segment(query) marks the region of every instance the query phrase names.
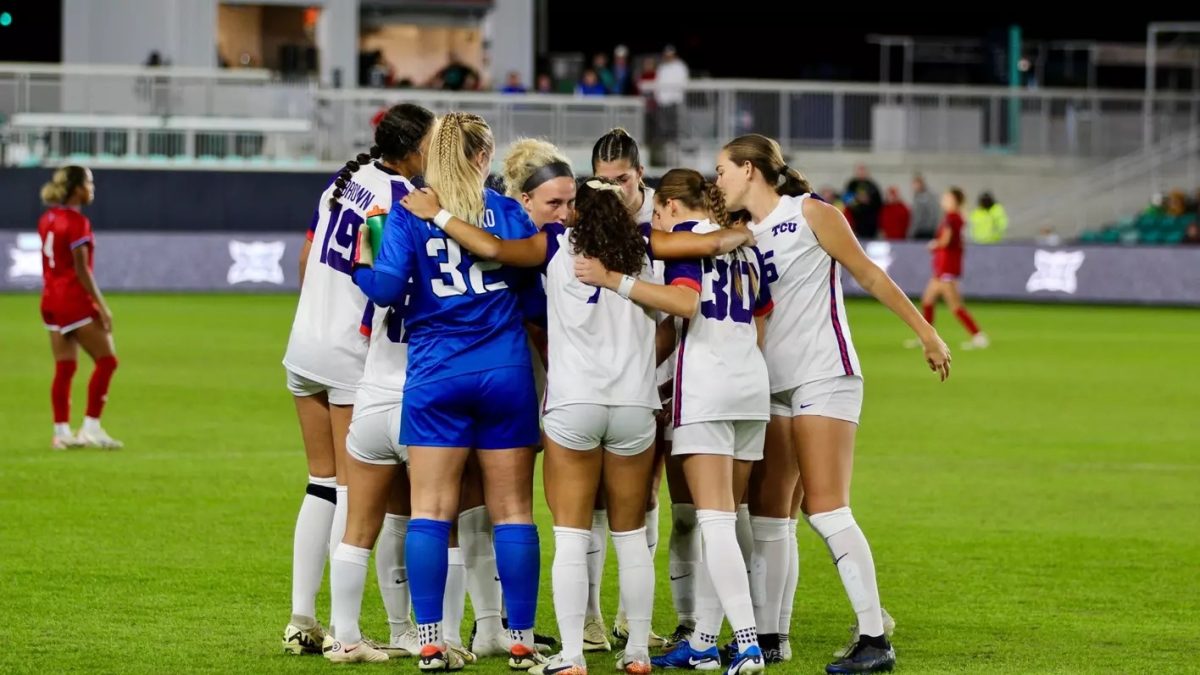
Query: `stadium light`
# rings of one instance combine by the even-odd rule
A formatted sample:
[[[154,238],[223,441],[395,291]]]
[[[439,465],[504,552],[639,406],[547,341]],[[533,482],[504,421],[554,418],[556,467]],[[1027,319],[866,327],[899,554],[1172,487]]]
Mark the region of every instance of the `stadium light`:
[[[2,12],[0,15],[0,27],[7,27],[12,24],[13,20],[11,13],[7,12]]]

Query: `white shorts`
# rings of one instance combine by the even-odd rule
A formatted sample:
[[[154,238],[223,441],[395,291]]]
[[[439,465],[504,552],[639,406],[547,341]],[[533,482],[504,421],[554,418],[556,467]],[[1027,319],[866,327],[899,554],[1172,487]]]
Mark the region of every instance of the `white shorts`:
[[[639,454],[652,446],[655,438],[656,422],[653,409],[631,406],[613,406],[580,403],[558,407],[545,413],[542,419],[545,434],[556,443],[572,450],[587,451],[600,447],[617,455],[630,456]]]
[[[398,404],[390,409],[384,410],[379,409],[363,414],[356,412],[351,421],[346,443],[348,453],[356,459],[365,463],[381,465],[394,465],[407,461],[407,447],[399,443],[402,406]]]
[[[333,387],[316,381],[285,368],[287,375],[287,385],[290,392],[297,397],[306,397],[326,392],[330,404],[349,406],[354,404],[356,395],[354,390]]]
[[[820,416],[844,420],[857,424],[860,418],[863,400],[863,380],[860,376],[846,375],[811,382],[784,391],[776,392],[771,395],[770,411],[773,416],[794,417],[804,415]]]
[[[749,461],[757,461],[763,458],[767,422],[752,420],[721,420],[685,424],[674,428],[674,438],[672,446],[672,456],[703,454],[731,456],[736,460]]]

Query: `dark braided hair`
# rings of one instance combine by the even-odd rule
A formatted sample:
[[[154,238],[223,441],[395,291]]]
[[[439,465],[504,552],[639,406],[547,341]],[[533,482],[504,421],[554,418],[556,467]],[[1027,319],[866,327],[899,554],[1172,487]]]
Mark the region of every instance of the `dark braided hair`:
[[[600,178],[591,178],[580,182],[576,199],[576,224],[570,228],[570,243],[575,253],[597,259],[609,270],[630,275],[638,275],[642,270],[646,260],[646,245],[637,223],[623,201],[619,190],[590,187],[597,182],[616,187],[616,182]]]
[[[597,140],[593,147],[592,156],[592,168],[594,172],[599,162],[609,162],[626,159],[633,168],[637,169],[641,167],[639,147],[635,140],[625,129],[618,127],[611,130]]]
[[[434,121],[434,114],[422,106],[406,103],[392,106],[382,116],[375,129],[374,138],[375,143],[368,152],[358,154],[355,159],[348,161],[339,172],[334,182],[336,187],[330,199],[330,206],[334,207],[348,185],[354,173],[367,163],[382,158],[389,161],[402,160],[411,154],[419,151],[421,142],[428,132]]]

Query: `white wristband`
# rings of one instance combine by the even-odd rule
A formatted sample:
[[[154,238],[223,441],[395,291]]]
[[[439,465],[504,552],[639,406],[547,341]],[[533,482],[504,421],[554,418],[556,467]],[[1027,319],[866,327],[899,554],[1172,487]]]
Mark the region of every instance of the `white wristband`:
[[[623,275],[622,279],[617,289],[617,293],[622,297],[628,299],[634,286],[636,279],[629,275]]]
[[[444,229],[446,225],[453,216],[451,213],[444,209],[441,209],[433,219],[434,224]]]

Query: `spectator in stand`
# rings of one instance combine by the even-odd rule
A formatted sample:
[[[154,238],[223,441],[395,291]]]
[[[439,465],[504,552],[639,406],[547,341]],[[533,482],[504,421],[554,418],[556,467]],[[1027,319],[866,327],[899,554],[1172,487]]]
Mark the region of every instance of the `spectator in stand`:
[[[1186,195],[1183,190],[1178,188],[1171,191],[1167,197],[1166,204],[1166,215],[1175,217],[1184,215],[1187,212],[1188,208]]]
[[[1185,244],[1200,244],[1200,225],[1194,220],[1187,228],[1184,241]]]
[[[654,96],[656,103],[656,123],[657,141],[663,143],[667,150],[667,165],[678,164],[675,145],[679,134],[679,126],[687,85],[690,77],[688,67],[678,56],[674,46],[668,44],[663,51],[662,61],[658,67],[655,78]]]
[[[608,64],[608,56],[603,53],[596,53],[593,58],[592,70],[595,71],[598,80],[608,94],[617,94],[616,83],[615,78]]]
[[[549,94],[556,93],[554,86],[553,80],[549,74],[545,73],[539,73],[536,78],[536,93],[545,94]]]
[[[970,229],[971,239],[974,243],[983,244],[999,243],[1004,239],[1008,224],[1008,218],[1003,206],[996,201],[990,192],[985,191],[978,197],[978,205],[970,217]]]
[[[854,229],[860,239],[874,239],[878,237],[879,221],[879,214],[882,207],[882,197],[878,185],[871,179],[867,167],[859,164],[855,169],[855,175],[847,184],[845,192],[851,196],[848,205],[849,209],[853,215]]]
[[[600,83],[597,73],[594,69],[589,68],[584,70],[580,81],[576,88],[576,94],[584,96],[603,96],[608,93],[603,84]]]
[[[618,45],[614,50],[614,56],[612,72],[614,83],[613,93],[617,95],[629,95],[632,91],[632,73],[628,58],[628,48],[624,45]]]
[[[656,79],[657,71],[657,61],[652,57],[645,57],[641,62],[641,69],[637,77],[636,88],[638,94],[647,97],[649,106],[654,103],[653,92],[653,84]]]
[[[921,174],[915,174],[912,182],[913,190],[913,198],[911,210],[911,238],[921,240],[932,239],[936,232],[942,216],[939,201],[936,195],[929,191],[926,182]]]
[[[478,88],[479,77],[473,68],[461,62],[456,55],[450,54],[450,63],[435,75],[429,87],[455,91],[467,90],[467,86],[473,82]]]
[[[887,191],[886,199],[880,214],[880,227],[885,240],[902,240],[907,238],[911,220],[911,213],[909,207],[902,200],[897,186],[890,186]]]
[[[527,89],[521,81],[520,73],[517,71],[510,71],[507,75],[506,81],[504,86],[501,90],[502,93],[517,94],[527,93]]]

